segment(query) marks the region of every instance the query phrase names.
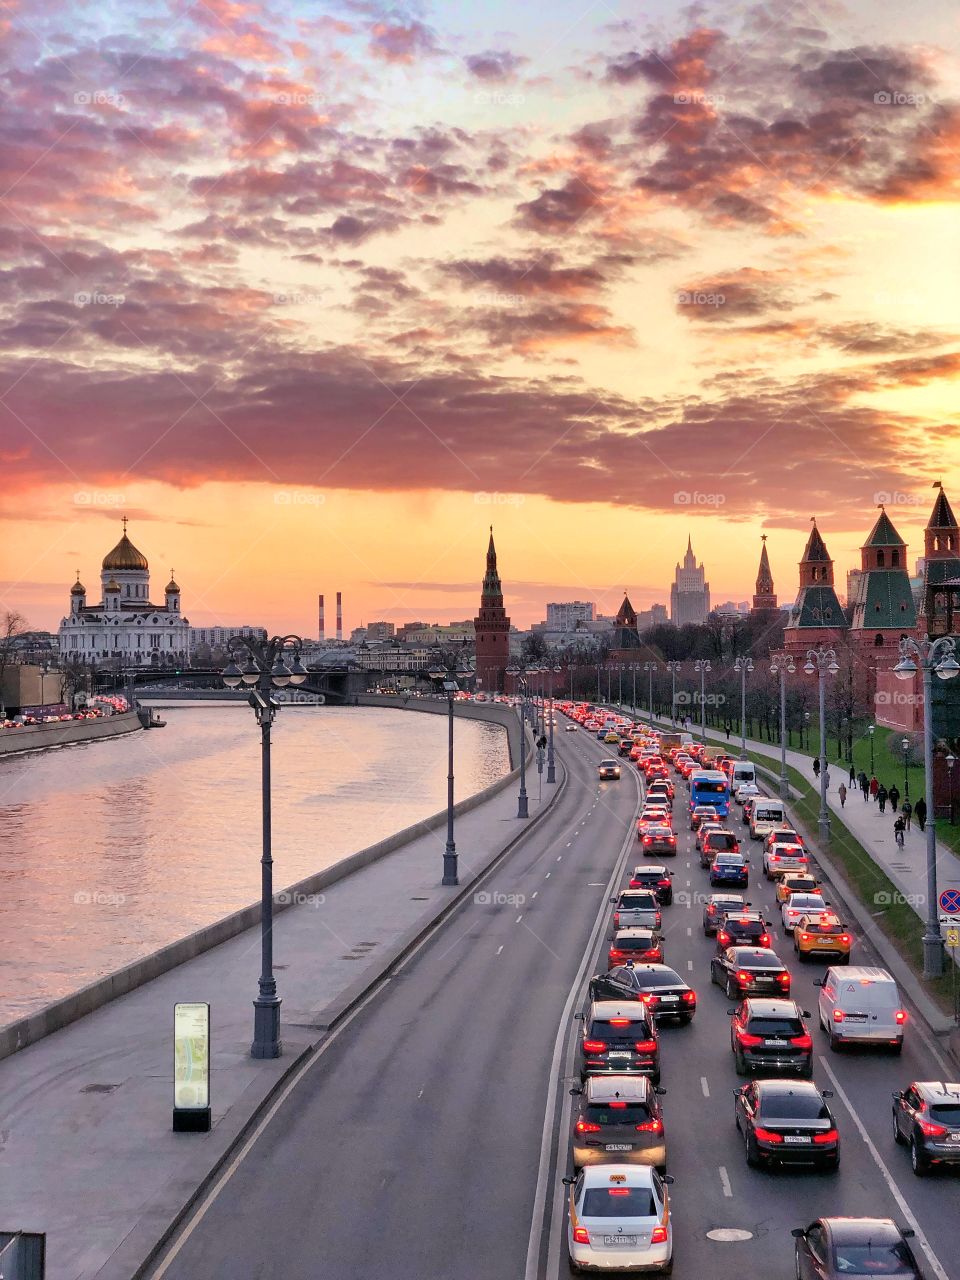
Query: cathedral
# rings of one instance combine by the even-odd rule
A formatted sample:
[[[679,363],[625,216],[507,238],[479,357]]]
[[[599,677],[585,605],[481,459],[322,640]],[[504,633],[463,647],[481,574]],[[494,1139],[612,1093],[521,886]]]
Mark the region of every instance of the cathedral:
[[[78,578],[70,591],[70,613],[60,621],[59,632],[61,659],[65,664],[77,660],[92,665],[102,665],[116,661],[125,666],[161,667],[187,664],[189,657],[190,626],[181,612],[180,589],[172,575],[165,589],[163,606],[150,602],[148,561],[127,536],[127,519],[123,516],[123,533],[119,543],[103,558],[101,572],[101,600],[95,604],[88,604],[86,589]]]

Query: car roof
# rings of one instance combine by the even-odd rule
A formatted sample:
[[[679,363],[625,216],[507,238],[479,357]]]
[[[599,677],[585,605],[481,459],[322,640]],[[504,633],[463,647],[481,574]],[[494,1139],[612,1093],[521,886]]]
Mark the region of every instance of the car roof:
[[[746,905],[742,894],[718,893],[714,893],[709,896],[708,904],[733,903]]]
[[[739,921],[763,922],[764,918],[763,913],[753,908],[742,910],[738,909],[725,913],[725,919]]]
[[[960,1102],[960,1083],[950,1083],[939,1081],[918,1081],[913,1083],[912,1087],[918,1090],[924,1098],[930,1101],[947,1101]]]
[[[767,957],[772,957],[779,960],[772,948],[765,948],[742,946],[734,946],[728,950],[732,950],[737,958],[737,963],[744,963],[748,958]]]
[[[846,981],[860,981],[890,983],[894,983],[893,977],[884,969],[877,966],[845,966],[840,976]]]
[[[653,1093],[653,1086],[647,1077],[630,1075],[615,1076],[594,1076],[587,1079],[584,1095],[587,1102],[594,1103],[618,1099],[648,1101]]]
[[[821,1220],[829,1229],[834,1241],[848,1243],[872,1239],[886,1241],[900,1240],[902,1236],[901,1230],[893,1220],[888,1218],[860,1217],[826,1217]]]
[[[590,1015],[593,1020],[606,1021],[615,1018],[627,1018],[633,1021],[649,1021],[648,1011],[642,1003],[636,1001],[620,1002],[612,1000],[596,1000],[591,1003]]]
[[[802,1016],[798,1005],[794,1000],[748,997],[745,1001],[749,1015],[760,1017],[795,1016]]]
[[[653,1187],[654,1167],[645,1165],[603,1164],[592,1166],[585,1166],[581,1171],[586,1187],[608,1186],[614,1179],[620,1185],[646,1187]]]
[[[614,941],[621,939],[642,938],[649,938],[654,935],[656,931],[651,928],[640,926],[635,926],[615,931]]]
[[[639,864],[634,867],[633,876],[645,872],[654,873],[662,873],[667,871],[666,867],[661,864]]]
[[[796,1095],[809,1097],[813,1096],[821,1097],[820,1090],[813,1081],[800,1080],[772,1079],[768,1078],[755,1081],[762,1095],[769,1097],[778,1097]]]

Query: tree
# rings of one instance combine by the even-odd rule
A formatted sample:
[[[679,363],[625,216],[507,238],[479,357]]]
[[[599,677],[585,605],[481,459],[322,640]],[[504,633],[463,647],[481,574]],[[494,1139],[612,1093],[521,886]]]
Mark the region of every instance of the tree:
[[[16,640],[27,628],[26,620],[18,611],[8,610],[0,614],[0,709],[4,706],[3,688],[6,669],[13,664],[16,651]]]
[[[524,637],[521,647],[522,660],[527,663],[539,662],[548,656],[549,648],[543,636],[537,632],[532,632]]]

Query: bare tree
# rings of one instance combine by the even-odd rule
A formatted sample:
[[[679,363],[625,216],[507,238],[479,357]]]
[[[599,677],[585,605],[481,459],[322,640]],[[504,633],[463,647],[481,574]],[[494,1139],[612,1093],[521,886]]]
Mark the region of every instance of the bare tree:
[[[3,688],[5,673],[8,667],[12,665],[16,651],[16,639],[27,630],[26,618],[16,610],[8,610],[0,614],[0,709],[4,706]]]

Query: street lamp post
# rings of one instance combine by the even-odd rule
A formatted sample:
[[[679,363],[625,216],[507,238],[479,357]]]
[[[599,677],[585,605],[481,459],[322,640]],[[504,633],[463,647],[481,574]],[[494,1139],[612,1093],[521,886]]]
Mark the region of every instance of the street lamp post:
[[[448,764],[447,787],[447,835],[443,859],[442,886],[455,886],[459,884],[458,873],[458,858],[454,835],[454,705],[456,693],[460,691],[460,682],[467,679],[472,674],[455,654],[451,656],[440,653],[438,663],[427,672],[430,677],[447,696],[448,710]]]
[[[955,643],[948,635],[932,641],[927,635],[921,642],[904,636],[900,643],[901,660],[893,670],[899,679],[912,680],[918,672],[917,658],[923,678],[923,713],[925,796],[928,819],[926,830],[927,896],[927,913],[926,932],[923,937],[924,977],[933,978],[943,974],[944,958],[943,940],[940,931],[938,908],[936,834],[933,788],[933,731],[932,680],[934,671],[941,680],[954,679],[960,670],[960,666],[954,657]]]
[[[597,678],[597,695],[596,700],[599,705],[602,701],[601,696],[601,678],[602,664],[598,663],[596,664]]]
[[[610,705],[611,701],[612,666],[609,662],[606,664],[607,674],[607,705]]]
[[[747,755],[746,746],[746,675],[754,670],[752,659],[748,657],[738,657],[734,664],[734,668],[741,676],[741,759],[745,760]]]
[[[665,665],[671,674],[671,724],[676,724],[676,676],[682,665],[679,660],[668,660]]]
[[[818,831],[821,844],[828,844],[830,837],[830,821],[827,800],[827,778],[825,696],[826,674],[836,675],[839,670],[835,651],[821,647],[808,650],[804,671],[808,674],[817,674],[818,678],[820,742],[819,746],[820,766],[819,774],[820,790],[820,809],[818,817]]]
[[[909,785],[908,762],[910,743],[910,739],[906,737],[901,739],[901,746],[903,751],[904,761],[904,800],[909,801]]]
[[[551,676],[550,689],[549,736],[547,759],[547,776],[546,780],[548,784],[556,783],[554,740],[554,718],[553,678],[557,674],[562,674],[562,668],[558,665],[553,668]]]
[[[506,669],[505,674],[510,675],[514,680],[516,689],[519,695],[519,708],[520,742],[519,746],[520,762],[520,771],[518,805],[518,818],[523,819],[529,817],[528,806],[528,797],[526,789],[526,772],[525,768],[526,752],[525,707],[525,697],[527,690],[527,682],[519,667],[511,666]]]
[[[268,642],[262,643],[240,636],[231,637],[227,646],[230,660],[221,675],[227,688],[244,687],[249,690],[249,701],[261,731],[262,806],[261,903],[261,968],[257,997],[254,1001],[254,1035],[250,1055],[257,1059],[277,1058],[283,1053],[280,1035],[280,999],[273,969],[272,921],[273,917],[273,883],[271,780],[271,726],[280,704],[270,694],[271,689],[303,684],[308,674],[301,662],[302,642],[298,636],[272,637]],[[245,652],[246,658],[241,668],[237,661],[237,657]],[[290,655],[294,661],[288,666],[284,655]]]
[[[956,759],[952,754],[948,754],[945,759],[948,771],[949,801],[949,823],[954,824],[954,803],[953,780],[953,769]]]
[[[785,800],[789,798],[789,784],[786,766],[786,675],[795,673],[796,667],[792,657],[784,653],[775,655],[771,659],[771,673],[779,677],[780,687],[780,725],[781,769],[779,782],[781,798]]]
[[[653,674],[658,668],[658,663],[651,661],[645,661],[643,665],[644,672],[648,674],[648,722],[652,727],[653,723],[653,697],[652,680]]]
[[[636,680],[637,672],[639,668],[637,663],[633,662],[628,666],[632,676],[632,704],[631,704],[634,715],[636,714]]]
[[[706,744],[706,722],[705,681],[706,675],[711,669],[710,661],[705,659],[697,659],[694,663],[694,671],[700,674],[701,680],[701,740],[704,745]]]
[[[868,732],[870,749],[870,770],[871,778],[873,777],[875,772],[874,749],[874,741],[875,725],[871,724],[868,728]]]

